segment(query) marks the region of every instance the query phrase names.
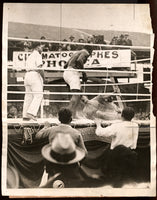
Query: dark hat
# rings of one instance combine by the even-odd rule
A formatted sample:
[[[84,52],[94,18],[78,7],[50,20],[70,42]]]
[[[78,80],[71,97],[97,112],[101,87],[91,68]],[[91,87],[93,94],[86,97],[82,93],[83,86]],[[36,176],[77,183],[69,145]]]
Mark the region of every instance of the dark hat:
[[[75,38],[75,37],[71,35],[69,38],[72,39],[70,38]]]
[[[79,41],[80,43],[84,43],[84,39],[82,38],[80,38]]]
[[[45,36],[40,36],[42,37],[39,39],[44,40],[47,38]]]
[[[85,157],[85,151],[76,146],[72,138],[69,134],[64,134],[60,133],[56,135],[56,136],[52,142],[51,144],[45,145],[42,149],[42,154],[45,159],[53,163],[64,165],[68,165],[79,162],[81,160]]]

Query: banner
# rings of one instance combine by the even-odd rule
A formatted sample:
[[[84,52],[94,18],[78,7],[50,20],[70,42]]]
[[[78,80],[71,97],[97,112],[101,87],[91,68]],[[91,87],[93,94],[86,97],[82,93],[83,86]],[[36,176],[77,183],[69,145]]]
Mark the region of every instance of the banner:
[[[104,67],[108,68],[117,67],[130,67],[131,55],[131,50],[94,50],[92,54],[88,59],[84,66],[86,68],[95,68]],[[49,52],[44,52],[42,53],[43,65],[44,68],[61,69],[63,68],[65,64],[69,59],[75,52],[76,51],[64,51],[60,52],[56,51],[53,51]],[[22,69],[26,67],[26,61],[31,52],[14,52],[13,55],[13,67]]]

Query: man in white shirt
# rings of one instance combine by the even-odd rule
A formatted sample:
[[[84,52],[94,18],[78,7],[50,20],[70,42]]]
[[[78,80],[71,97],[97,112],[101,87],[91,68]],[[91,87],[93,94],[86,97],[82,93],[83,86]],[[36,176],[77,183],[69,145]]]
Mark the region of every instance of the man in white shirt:
[[[122,121],[113,124],[105,128],[102,128],[100,123],[101,122],[96,120],[96,124],[97,126],[96,131],[96,135],[99,136],[106,137],[110,137],[111,139],[111,143],[110,148],[104,157],[104,159],[103,163],[107,162],[106,163],[106,167],[102,166],[102,170],[105,174],[109,174],[113,177],[115,178],[116,177],[121,178],[121,176],[128,176],[130,177],[135,175],[131,175],[134,173],[137,160],[137,154],[134,150],[136,149],[137,145],[138,136],[139,128],[137,123],[131,121],[134,116],[134,112],[133,108],[129,107],[127,107],[122,110],[122,114],[121,115]],[[118,182],[119,184],[119,179]]]
[[[41,104],[41,103],[43,96],[43,85],[44,73],[42,69],[41,68],[43,64],[42,62],[42,58],[41,53],[43,49],[44,45],[38,42],[35,42],[33,45],[34,50],[28,58],[26,62],[26,71],[24,83],[25,87],[26,94],[25,95],[23,109],[23,118],[24,120],[28,120],[33,119],[31,120],[36,120],[37,113]]]
[[[123,145],[131,149],[136,149],[138,136],[138,130],[139,132],[138,124],[134,122],[131,121],[134,116],[134,111],[132,108],[128,107],[124,108],[121,115],[122,119],[122,121],[115,123],[112,124],[112,125],[105,128],[102,128],[100,122],[101,121],[96,121],[97,128],[96,129],[96,135],[99,136],[110,137],[112,138],[111,142],[111,146],[110,149],[114,149],[115,147],[119,145]]]

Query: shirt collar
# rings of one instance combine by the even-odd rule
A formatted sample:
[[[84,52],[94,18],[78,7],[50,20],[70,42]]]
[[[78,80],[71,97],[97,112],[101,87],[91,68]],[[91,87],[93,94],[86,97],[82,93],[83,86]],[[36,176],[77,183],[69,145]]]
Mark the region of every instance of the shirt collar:
[[[70,124],[66,124],[60,123],[59,126],[66,127],[71,127],[71,125]]]

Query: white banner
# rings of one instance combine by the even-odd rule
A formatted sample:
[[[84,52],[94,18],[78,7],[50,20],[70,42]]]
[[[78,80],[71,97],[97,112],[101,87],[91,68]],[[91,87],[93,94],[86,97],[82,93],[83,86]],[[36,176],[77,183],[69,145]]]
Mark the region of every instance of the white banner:
[[[94,50],[92,54],[88,59],[84,66],[86,68],[93,68],[104,67],[108,68],[117,67],[130,67],[131,55],[131,50]],[[44,52],[43,51],[42,56],[44,67],[49,68],[58,69],[63,68],[65,64],[69,59],[75,52],[73,51],[64,51],[60,52],[54,51],[50,51],[52,52]],[[26,67],[26,62],[28,55],[29,57],[30,52],[14,52],[13,55],[13,67],[16,68],[21,68],[21,69]]]

